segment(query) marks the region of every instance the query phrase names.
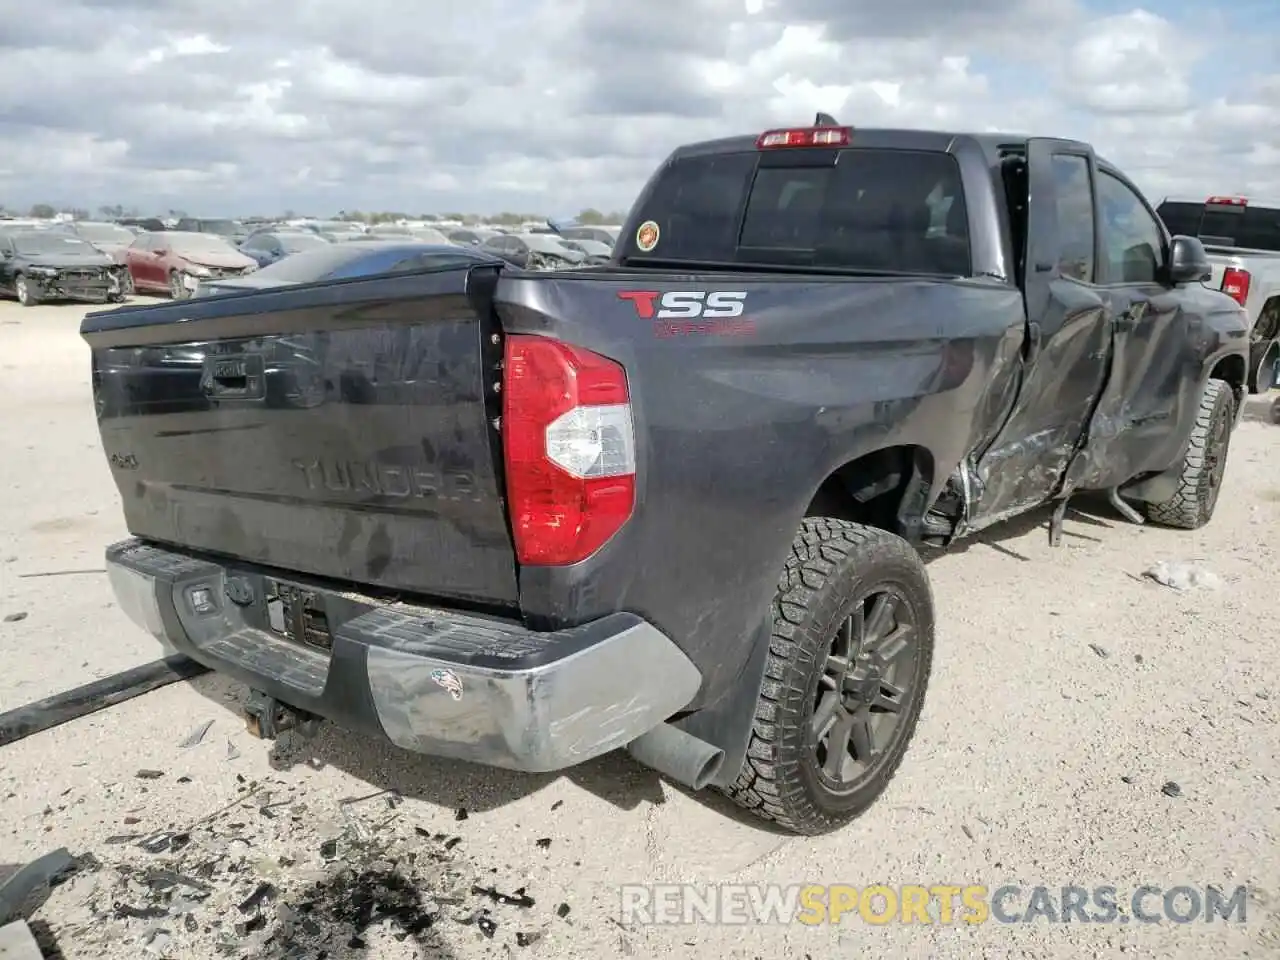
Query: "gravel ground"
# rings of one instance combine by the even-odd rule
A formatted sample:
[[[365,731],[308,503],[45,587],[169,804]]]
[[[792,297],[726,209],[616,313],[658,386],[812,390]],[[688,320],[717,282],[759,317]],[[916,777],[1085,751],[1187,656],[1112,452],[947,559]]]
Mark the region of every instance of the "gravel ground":
[[[314,740],[253,740],[239,721],[240,688],[214,676],[176,685],[0,749],[0,876],[59,845],[80,857],[77,871],[31,905],[31,923],[67,957],[328,957],[633,956],[812,957],[879,953],[910,958],[1141,956],[1280,956],[1280,800],[1280,654],[1276,650],[1280,429],[1269,422],[1269,401],[1254,399],[1235,438],[1218,516],[1205,530],[1189,534],[1129,525],[1104,505],[1084,503],[1069,516],[1064,547],[1049,548],[1041,514],[931,561],[941,630],[934,677],[917,738],[889,793],[861,820],[828,839],[796,839],[763,829],[714,795],[692,797],[617,754],[558,777],[521,776],[414,757],[328,727]],[[6,494],[0,504],[0,706],[6,709],[155,657],[159,648],[115,611],[101,567],[101,547],[124,534],[113,483],[98,451],[77,307],[0,308],[0,474]],[[869,925],[852,916],[841,925],[620,925],[619,885],[648,882],[1046,885],[1115,886],[1125,895],[1139,885],[1252,886],[1246,923]],[[1179,592],[1141,576],[1158,561],[1189,562],[1214,573],[1221,584]]]

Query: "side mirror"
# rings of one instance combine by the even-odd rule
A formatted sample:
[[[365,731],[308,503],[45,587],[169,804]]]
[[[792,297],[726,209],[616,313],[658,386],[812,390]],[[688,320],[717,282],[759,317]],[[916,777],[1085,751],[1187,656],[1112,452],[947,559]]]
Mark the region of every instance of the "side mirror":
[[[1199,239],[1193,237],[1178,235],[1171,238],[1168,268],[1168,278],[1172,284],[1177,285],[1210,280],[1212,276],[1212,268],[1203,245]]]

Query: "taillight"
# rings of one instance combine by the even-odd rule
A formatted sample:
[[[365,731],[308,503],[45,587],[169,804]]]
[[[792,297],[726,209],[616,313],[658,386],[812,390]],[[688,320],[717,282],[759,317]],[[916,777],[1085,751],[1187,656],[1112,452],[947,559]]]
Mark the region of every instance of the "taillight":
[[[756,143],[757,149],[765,149],[795,147],[841,147],[849,145],[851,134],[850,127],[831,127],[818,127],[769,130],[759,136]]]
[[[587,350],[539,335],[510,335],[505,343],[502,430],[509,507],[518,562],[527,565],[567,565],[590,557],[628,521],[635,504],[635,439],[626,373],[620,364]]]
[[[1247,207],[1248,203],[1247,198],[1235,196],[1226,196],[1216,195],[1209,197],[1206,201],[1206,205],[1222,205]]]
[[[1220,289],[1231,297],[1242,306],[1246,304],[1251,282],[1251,275],[1248,271],[1236,268],[1227,268],[1224,272],[1222,283]]]

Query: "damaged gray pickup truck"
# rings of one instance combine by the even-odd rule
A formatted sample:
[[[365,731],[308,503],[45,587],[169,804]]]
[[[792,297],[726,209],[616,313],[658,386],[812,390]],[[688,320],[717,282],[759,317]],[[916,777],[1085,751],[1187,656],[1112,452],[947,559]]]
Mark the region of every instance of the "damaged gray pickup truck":
[[[263,735],[325,719],[412,751],[525,771],[560,771],[618,748],[691,788],[713,787],[796,833],[819,833],[842,825],[875,800],[899,766],[917,723],[934,657],[935,609],[917,544],[945,545],[1014,515],[1051,504],[1050,538],[1060,538],[1068,497],[1098,490],[1127,518],[1192,529],[1211,519],[1245,385],[1248,344],[1240,305],[1200,284],[1210,268],[1198,239],[1168,236],[1139,191],[1085,144],[1061,140],[859,129],[826,124],[685,146],[673,152],[641,192],[610,264],[549,274],[480,263],[97,312],[84,320],[101,436],[133,538],[106,551],[119,606],[161,641],[248,685],[254,726]]]

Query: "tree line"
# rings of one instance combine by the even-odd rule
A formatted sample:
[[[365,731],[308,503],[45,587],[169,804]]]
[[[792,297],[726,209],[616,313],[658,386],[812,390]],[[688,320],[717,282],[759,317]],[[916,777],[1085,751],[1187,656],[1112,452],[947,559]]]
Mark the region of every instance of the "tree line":
[[[530,213],[504,212],[494,215],[481,215],[456,212],[437,214],[422,213],[415,215],[398,211],[373,211],[342,210],[332,219],[357,221],[374,224],[406,220],[453,220],[471,224],[491,224],[501,226],[514,226],[524,222],[544,219],[543,215]],[[75,219],[90,219],[90,210],[74,207],[59,207],[46,203],[38,203],[31,206],[24,216],[39,219],[50,219],[60,214],[67,215]],[[580,211],[575,219],[582,225],[621,224],[626,218],[626,211],[603,212],[592,207]],[[116,204],[99,206],[96,211],[102,219],[109,220],[144,216],[137,209]],[[188,215],[185,210],[171,209],[164,215],[180,219]],[[15,216],[24,215],[0,203],[0,213]],[[281,219],[296,219],[303,215],[287,209]]]

